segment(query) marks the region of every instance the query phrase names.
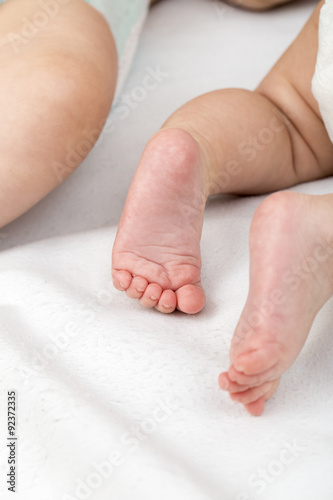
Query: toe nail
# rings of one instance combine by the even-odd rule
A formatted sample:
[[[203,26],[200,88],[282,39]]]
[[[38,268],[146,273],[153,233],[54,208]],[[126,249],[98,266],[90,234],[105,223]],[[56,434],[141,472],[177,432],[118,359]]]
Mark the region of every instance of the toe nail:
[[[162,304],[162,307],[166,309],[171,309],[172,307],[173,306],[169,305]]]
[[[140,288],[136,288],[136,290],[137,292],[142,293],[144,290]]]
[[[150,296],[150,300],[155,301],[158,299],[158,298],[154,296]]]
[[[126,287],[123,283],[119,282],[119,284],[122,288],[126,288]]]

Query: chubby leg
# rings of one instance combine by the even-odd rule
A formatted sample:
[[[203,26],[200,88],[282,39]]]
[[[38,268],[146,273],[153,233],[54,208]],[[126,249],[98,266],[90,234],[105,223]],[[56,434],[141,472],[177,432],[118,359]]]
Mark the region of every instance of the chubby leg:
[[[247,301],[233,337],[230,354],[231,365],[228,372],[221,374],[219,381],[222,388],[229,391],[233,400],[242,402],[253,415],[261,414],[264,409],[264,403],[276,389],[280,377],[294,362],[305,342],[317,313],[333,293],[333,228],[332,224],[333,204],[333,195],[311,196],[293,192],[283,191],[270,196],[259,206],[252,221],[250,233],[250,287]]]
[[[221,388],[229,390],[233,399],[242,402],[250,413],[257,415],[263,412],[265,402],[274,392],[283,373],[295,360],[305,342],[316,314],[333,293],[333,232],[332,227],[333,195],[321,196],[310,196],[289,192],[282,192],[270,196],[259,206],[252,222],[250,233],[250,288],[247,300],[233,338],[230,355],[231,365],[228,371],[219,377]],[[312,96],[310,86],[315,64],[319,6],[298,38],[260,86],[258,91],[274,100],[290,119],[291,145],[294,158],[294,171],[300,180],[311,178],[311,172],[317,170],[319,176],[333,173],[333,159],[332,148],[322,127],[317,105]],[[280,90],[275,88],[274,81],[283,78],[288,85]],[[309,149],[307,155],[300,155],[301,144]],[[300,136],[304,142],[296,142]]]
[[[104,18],[83,0],[52,1],[26,0],[8,0],[0,9],[0,64],[1,68],[0,89],[0,152],[1,156],[0,177],[0,227],[8,223],[29,209],[63,181],[81,162],[96,141],[110,110],[117,77],[117,55],[112,35]]]
[[[112,272],[115,286],[147,307],[155,307],[164,312],[171,312],[176,308],[187,313],[195,313],[201,310],[205,301],[200,279],[200,239],[205,201],[210,194],[227,192],[242,194],[255,194],[268,192],[329,175],[333,169],[333,149],[311,93],[310,84],[316,57],[318,7],[303,31],[255,92],[232,89],[215,91],[192,100],[174,113],[148,143],[131,185],[114,246]]]

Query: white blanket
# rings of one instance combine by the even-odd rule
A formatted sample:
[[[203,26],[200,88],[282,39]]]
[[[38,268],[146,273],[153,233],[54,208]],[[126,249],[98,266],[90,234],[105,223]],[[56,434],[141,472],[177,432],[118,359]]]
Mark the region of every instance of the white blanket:
[[[154,7],[146,24],[135,64],[123,93],[133,105],[109,123],[104,135],[85,163],[55,192],[19,220],[1,230],[0,277],[1,296],[0,337],[1,388],[0,419],[0,500],[171,500],[331,500],[333,488],[333,375],[332,302],[328,303],[318,317],[304,349],[260,418],[249,416],[241,406],[234,403],[217,387],[217,375],[228,366],[228,352],[232,334],[246,297],[248,285],[248,232],[252,214],[264,197],[216,197],[208,202],[203,233],[203,281],[207,294],[207,305],[202,313],[193,317],[178,313],[165,316],[153,310],[145,310],[112,287],[110,277],[110,255],[117,224],[129,184],[145,142],[170,113],[189,98],[215,88],[233,86],[253,88],[297,33],[313,8],[314,2],[292,5],[267,13],[250,13],[205,0],[169,0]],[[7,391],[17,390],[17,494],[8,491],[5,476],[9,472],[7,438]],[[296,190],[314,194],[333,192],[333,179],[298,186]],[[155,71],[156,85],[140,102],[138,87],[144,87],[145,75]]]

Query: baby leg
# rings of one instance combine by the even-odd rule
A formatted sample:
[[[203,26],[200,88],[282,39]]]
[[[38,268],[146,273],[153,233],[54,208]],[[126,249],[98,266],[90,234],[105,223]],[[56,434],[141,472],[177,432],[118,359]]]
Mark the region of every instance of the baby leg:
[[[50,6],[47,11],[41,8],[40,0],[9,0],[0,7],[0,63],[1,67],[0,90],[0,103],[1,111],[0,122],[1,152],[0,181],[0,227],[8,223],[26,211],[62,182],[81,162],[96,141],[110,110],[117,77],[117,56],[113,38],[105,19],[83,0],[44,2]]]
[[[311,94],[310,84],[316,57],[316,26],[318,13],[317,9],[303,31],[255,92],[232,89],[215,91],[192,100],[174,113],[148,143],[142,157],[131,185],[113,251],[113,278],[115,286],[147,307],[156,307],[163,312],[172,312],[176,307],[187,313],[197,313],[204,305],[205,299],[200,280],[200,240],[205,202],[210,194],[226,192],[244,194],[255,194],[268,192],[327,175],[332,171],[333,147],[328,137],[316,104]]]
[[[333,288],[333,231],[332,227],[333,195],[311,196],[290,192],[281,192],[268,197],[257,209],[250,229],[250,287],[247,301],[233,337],[230,355],[231,365],[228,371],[220,376],[220,387],[229,390],[233,399],[242,402],[250,413],[257,415],[264,411],[264,403],[276,390],[280,377],[294,362],[305,342],[316,314],[332,294]],[[315,62],[317,42],[319,5],[299,37],[260,86],[259,91],[273,100],[285,113],[289,119],[290,138],[293,155],[293,171],[300,181],[331,174],[333,170],[333,158],[332,147],[324,130],[316,103],[311,94],[310,88]],[[282,87],[273,83],[282,79],[287,83]]]

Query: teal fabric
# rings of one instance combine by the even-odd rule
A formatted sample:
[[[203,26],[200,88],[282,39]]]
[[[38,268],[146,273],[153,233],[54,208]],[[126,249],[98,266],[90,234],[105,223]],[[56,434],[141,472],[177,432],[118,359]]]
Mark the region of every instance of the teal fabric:
[[[102,13],[108,22],[110,26],[116,42],[119,56],[122,55],[124,48],[133,28],[148,10],[148,0],[85,0]]]

